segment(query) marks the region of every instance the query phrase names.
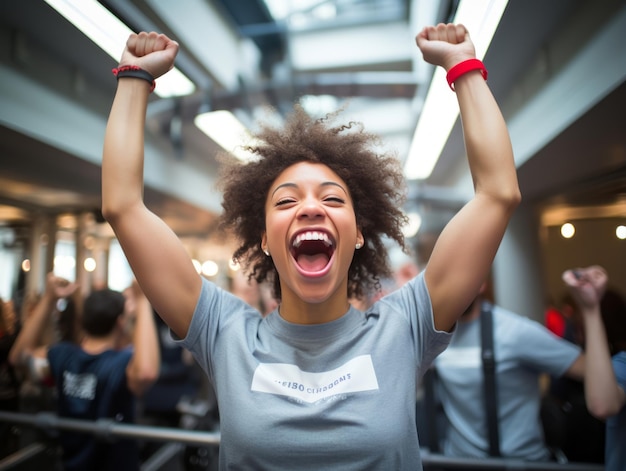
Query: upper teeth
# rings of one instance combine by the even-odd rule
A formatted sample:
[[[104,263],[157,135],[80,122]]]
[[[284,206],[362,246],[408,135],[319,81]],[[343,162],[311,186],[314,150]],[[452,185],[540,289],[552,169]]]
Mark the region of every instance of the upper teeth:
[[[293,246],[297,248],[301,245],[302,241],[309,240],[314,240],[323,241],[327,246],[331,246],[332,244],[327,234],[322,232],[312,231],[307,231],[309,232],[304,232],[297,235],[293,242]]]

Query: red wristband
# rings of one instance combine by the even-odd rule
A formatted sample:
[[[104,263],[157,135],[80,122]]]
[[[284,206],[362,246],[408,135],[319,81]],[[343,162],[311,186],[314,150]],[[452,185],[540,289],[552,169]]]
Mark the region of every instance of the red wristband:
[[[156,83],[154,77],[148,72],[144,70],[137,66],[130,65],[128,66],[121,66],[121,67],[112,69],[113,74],[119,79],[124,77],[139,78],[145,80],[149,82],[151,86],[150,91],[151,92],[155,89]]]
[[[483,62],[477,59],[469,59],[459,63],[451,68],[447,73],[446,78],[451,90],[455,91],[453,83],[461,76],[471,71],[479,69],[484,79],[487,80],[487,76],[488,74]]]

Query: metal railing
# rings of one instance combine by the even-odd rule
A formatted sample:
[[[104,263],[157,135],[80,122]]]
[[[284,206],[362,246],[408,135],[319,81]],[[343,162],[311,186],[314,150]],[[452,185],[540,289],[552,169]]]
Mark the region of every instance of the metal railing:
[[[36,442],[28,445],[1,460],[0,461],[0,470],[7,470],[12,469],[28,461],[42,453],[46,450],[46,445]]]
[[[0,412],[0,421],[30,426],[45,430],[62,430],[89,433],[103,439],[112,440],[116,438],[131,438],[162,442],[176,441],[197,446],[219,446],[220,440],[220,432],[199,431],[120,423],[110,419],[100,419],[96,421],[91,421],[58,417],[55,413],[44,412],[29,414],[5,412]]]
[[[175,442],[197,446],[220,446],[220,433],[213,431],[202,431],[150,426],[125,424],[109,419],[102,419],[95,421],[89,421],[59,417],[53,413],[45,412],[31,414],[4,412],[0,411],[0,421],[34,427],[45,430],[62,430],[89,433],[101,438],[112,440],[119,438],[131,438],[168,443]],[[497,471],[604,471],[604,466],[599,464],[577,463],[536,462],[502,458],[491,458],[479,459],[447,457],[424,449],[421,454],[424,471],[448,471],[453,470],[486,471],[490,470]],[[34,454],[41,451],[42,444],[34,444],[0,461],[0,470],[10,469],[15,463],[23,461]],[[153,465],[150,469],[159,469]]]
[[[435,470],[447,471],[456,470],[489,471],[487,470],[502,471],[599,471],[604,471],[604,466],[592,463],[579,463],[573,462],[564,464],[555,462],[543,461],[536,462],[505,458],[483,458],[479,459],[469,458],[454,458],[422,451],[422,460],[424,471]]]

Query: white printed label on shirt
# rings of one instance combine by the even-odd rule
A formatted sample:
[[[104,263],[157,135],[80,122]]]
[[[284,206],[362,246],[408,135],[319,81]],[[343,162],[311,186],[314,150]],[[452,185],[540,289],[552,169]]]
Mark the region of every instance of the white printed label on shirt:
[[[288,396],[311,404],[334,395],[374,390],[378,390],[378,383],[370,355],[363,355],[350,360],[342,366],[331,371],[315,373],[303,371],[294,364],[262,363],[256,368],[251,387],[252,391]]]
[[[93,374],[89,373],[83,374],[75,374],[64,370],[63,375],[63,391],[65,395],[82,399],[93,400],[95,397],[97,382],[97,377]]]
[[[456,347],[450,346],[437,357],[436,363],[438,367],[447,368],[453,367],[460,368],[479,368],[482,366],[481,347]]]

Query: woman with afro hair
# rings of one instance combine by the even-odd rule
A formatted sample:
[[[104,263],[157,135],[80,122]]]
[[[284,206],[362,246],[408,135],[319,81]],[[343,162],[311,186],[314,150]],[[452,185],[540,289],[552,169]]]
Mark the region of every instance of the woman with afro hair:
[[[337,113],[316,121],[297,105],[282,130],[265,126],[250,149],[257,158],[246,164],[224,163],[221,184],[223,192],[222,227],[236,236],[239,243],[234,256],[257,282],[272,281],[279,307],[265,317],[245,302],[198,275],[183,245],[165,223],[145,207],[143,200],[143,146],[146,109],[153,80],[172,68],[179,44],[162,34],[144,32],[130,35],[120,63],[117,88],[106,131],[103,156],[103,213],[113,229],[145,294],[181,344],[192,352],[215,388],[220,414],[220,469],[395,469],[422,469],[415,417],[415,393],[421,377],[436,356],[446,347],[458,318],[476,295],[489,271],[510,217],[521,200],[510,141],[503,117],[484,79],[486,72],[463,25],[443,24],[424,28],[415,39],[425,61],[444,68],[459,103],[469,164],[476,194],[442,230],[425,270],[398,290],[380,299],[363,313],[348,302],[380,287],[380,280],[391,274],[384,241],[389,238],[405,248],[401,229],[406,219],[401,208],[405,194],[401,169],[395,156],[376,153],[378,141],[357,123],[336,124]]]

